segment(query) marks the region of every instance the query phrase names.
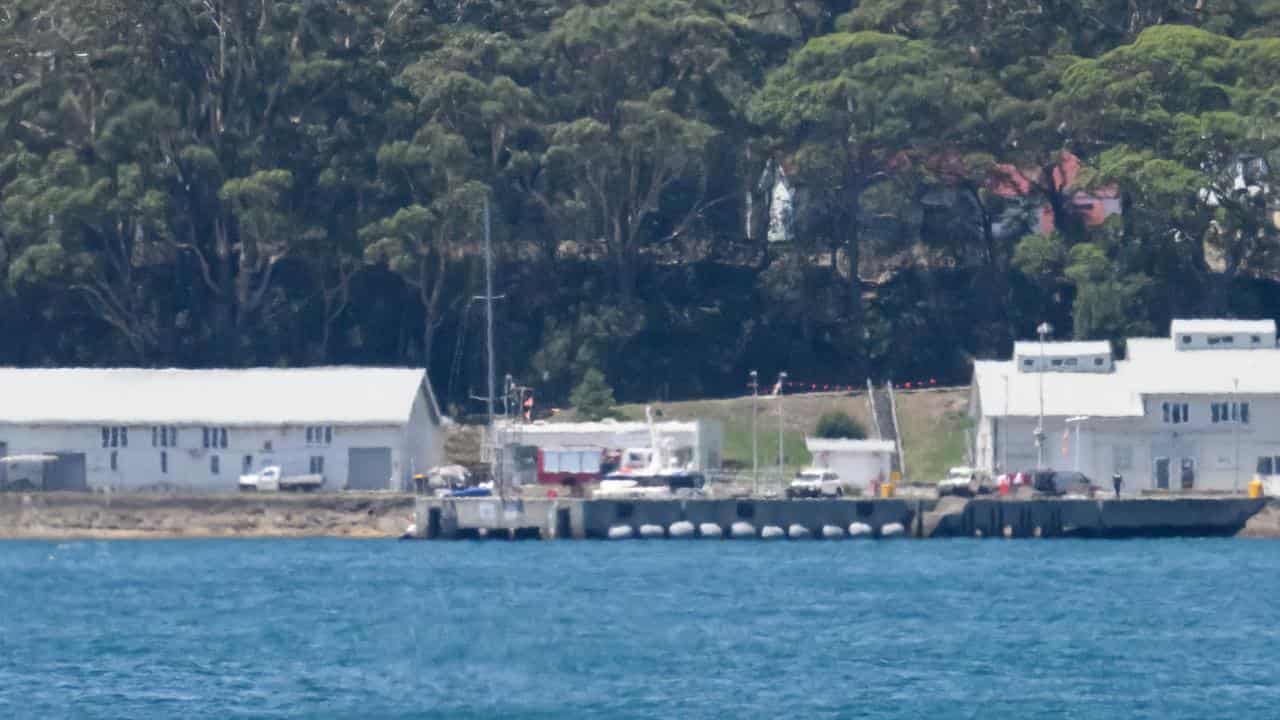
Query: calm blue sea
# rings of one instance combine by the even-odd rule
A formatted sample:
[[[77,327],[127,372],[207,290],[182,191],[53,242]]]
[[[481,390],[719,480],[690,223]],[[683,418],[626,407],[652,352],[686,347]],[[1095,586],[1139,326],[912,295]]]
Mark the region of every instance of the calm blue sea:
[[[217,718],[250,717],[361,718],[1161,718],[1280,718],[1280,543],[1241,540],[825,542],[423,543],[323,540],[0,542],[0,718]]]

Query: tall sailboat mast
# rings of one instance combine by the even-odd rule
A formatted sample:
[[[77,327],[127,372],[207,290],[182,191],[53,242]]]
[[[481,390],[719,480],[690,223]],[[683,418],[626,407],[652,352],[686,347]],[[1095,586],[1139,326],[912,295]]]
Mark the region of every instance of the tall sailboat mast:
[[[492,249],[489,199],[486,193],[483,209],[485,275],[486,336],[487,426],[487,433],[490,446],[491,471],[495,488],[500,496],[505,498],[507,489],[502,464],[502,454],[503,450],[495,420],[494,408],[495,404],[495,357],[494,338]]]

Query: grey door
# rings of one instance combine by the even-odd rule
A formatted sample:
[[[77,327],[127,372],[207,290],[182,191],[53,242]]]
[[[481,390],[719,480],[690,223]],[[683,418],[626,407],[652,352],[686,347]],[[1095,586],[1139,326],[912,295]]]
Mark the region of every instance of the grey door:
[[[45,480],[44,485],[46,490],[82,491],[87,490],[85,454],[81,453],[57,453],[57,460],[45,466]]]
[[[350,490],[381,490],[389,488],[392,471],[391,449],[384,447],[378,448],[350,448],[348,460],[348,478],[346,488]]]
[[[1195,485],[1196,467],[1196,462],[1194,458],[1183,457],[1181,461],[1180,475],[1181,489],[1186,490],[1193,489]]]
[[[1156,488],[1161,489],[1169,489],[1169,478],[1170,462],[1169,458],[1163,457],[1155,458],[1155,474]]]

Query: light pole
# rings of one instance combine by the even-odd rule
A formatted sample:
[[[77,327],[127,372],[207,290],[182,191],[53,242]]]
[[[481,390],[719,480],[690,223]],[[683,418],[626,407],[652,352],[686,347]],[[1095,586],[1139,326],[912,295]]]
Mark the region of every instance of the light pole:
[[[1000,461],[1001,473],[1009,473],[1008,462],[1008,447],[1010,439],[1008,430],[1009,426],[1009,376],[1007,373],[1002,375],[1004,383],[1004,413],[1002,422],[1003,428],[1003,435],[998,437],[1000,443],[1001,457]]]
[[[752,390],[752,408],[751,423],[752,445],[752,466],[753,496],[758,494],[758,447],[757,424],[758,380],[758,372],[752,369],[749,374],[750,380],[750,386]]]
[[[784,478],[784,469],[785,459],[783,439],[784,437],[784,430],[783,397],[785,393],[785,381],[788,375],[784,370],[779,375],[777,387],[778,391],[778,449],[779,475],[780,483]]]
[[[1035,441],[1037,452],[1037,470],[1044,470],[1044,442],[1045,438],[1044,427],[1044,378],[1045,368],[1044,345],[1045,339],[1052,331],[1052,326],[1046,322],[1042,322],[1036,329],[1039,339],[1040,362],[1038,370],[1039,378],[1039,411],[1038,422],[1035,432]]]
[[[1091,418],[1088,416],[1075,416],[1064,420],[1068,424],[1075,424],[1074,471],[1080,472],[1080,425]]]
[[[1229,416],[1232,420],[1232,429],[1234,449],[1233,494],[1238,493],[1239,475],[1239,435],[1238,426],[1243,416],[1239,409],[1238,394],[1238,388],[1239,384],[1238,377],[1233,378],[1233,392],[1231,400],[1231,406],[1228,410]]]

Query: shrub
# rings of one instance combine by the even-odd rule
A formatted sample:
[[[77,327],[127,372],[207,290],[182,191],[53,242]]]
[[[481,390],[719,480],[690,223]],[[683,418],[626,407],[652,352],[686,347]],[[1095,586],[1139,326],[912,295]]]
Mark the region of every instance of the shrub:
[[[865,439],[867,435],[865,430],[856,420],[846,413],[837,411],[827,413],[821,416],[817,424],[816,436],[820,438],[835,439]]]

